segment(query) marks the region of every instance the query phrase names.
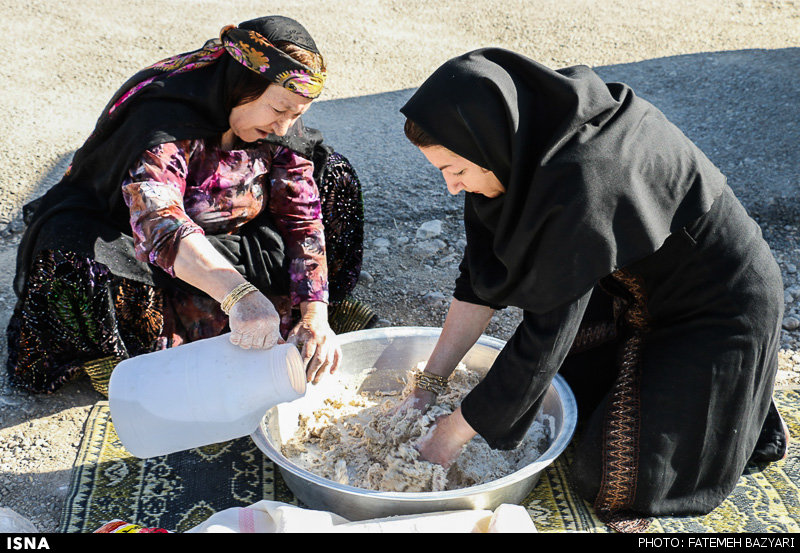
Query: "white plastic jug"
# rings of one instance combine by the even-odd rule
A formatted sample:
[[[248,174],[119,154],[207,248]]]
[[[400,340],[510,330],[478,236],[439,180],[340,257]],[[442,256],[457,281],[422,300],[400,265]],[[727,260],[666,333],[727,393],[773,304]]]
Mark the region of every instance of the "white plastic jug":
[[[306,393],[306,381],[303,362],[295,344],[279,344],[270,349],[244,349],[229,342],[228,334],[134,357],[120,362],[112,372],[109,385],[109,404],[112,423],[122,444],[133,456],[147,458],[217,443],[245,436],[255,431],[267,410],[280,403],[297,399]]]

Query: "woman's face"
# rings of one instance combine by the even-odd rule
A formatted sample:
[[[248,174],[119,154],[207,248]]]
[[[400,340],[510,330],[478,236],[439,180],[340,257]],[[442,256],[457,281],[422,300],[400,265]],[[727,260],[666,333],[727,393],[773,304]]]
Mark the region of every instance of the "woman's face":
[[[261,96],[251,102],[234,107],[231,111],[229,118],[230,129],[233,133],[245,142],[253,142],[265,138],[271,133],[282,137],[299,117],[308,109],[313,100],[296,94],[281,86],[270,84]]]
[[[448,190],[451,194],[456,195],[462,190],[483,195],[490,198],[495,198],[505,193],[505,189],[494,173],[477,165],[442,146],[430,146],[419,148],[429,162],[441,171],[446,182]]]

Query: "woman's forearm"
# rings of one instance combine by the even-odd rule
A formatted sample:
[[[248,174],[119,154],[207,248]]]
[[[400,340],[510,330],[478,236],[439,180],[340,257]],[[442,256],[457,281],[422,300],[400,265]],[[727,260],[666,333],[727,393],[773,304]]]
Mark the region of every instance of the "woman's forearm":
[[[220,303],[232,289],[245,281],[244,277],[221,255],[201,233],[193,233],[182,238],[179,244],[173,267],[176,277],[203,291]]]
[[[235,287],[246,282],[245,278],[220,254],[202,234],[194,233],[181,238],[173,267],[175,275],[188,283],[205,292],[221,303]],[[281,341],[280,326],[280,316],[271,301],[261,293],[248,293],[236,299],[226,312],[229,318],[230,342],[245,349],[253,348],[268,349]]]
[[[426,365],[426,371],[443,376],[449,376],[470,349],[480,337],[488,325],[494,313],[493,308],[465,302],[453,298],[443,328],[441,335]]]

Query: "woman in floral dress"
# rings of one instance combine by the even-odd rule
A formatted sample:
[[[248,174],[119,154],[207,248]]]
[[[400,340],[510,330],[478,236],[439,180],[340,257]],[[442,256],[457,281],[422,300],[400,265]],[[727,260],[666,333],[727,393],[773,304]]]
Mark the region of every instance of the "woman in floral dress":
[[[51,392],[86,371],[99,391],[106,393],[111,369],[124,358],[230,332],[230,341],[244,348],[268,348],[285,339],[300,343],[310,382],[337,368],[341,356],[329,320],[332,309],[341,308],[360,272],[363,235],[363,210],[359,180],[349,161],[323,143],[319,132],[303,126],[301,117],[322,91],[326,74],[324,61],[309,33],[296,21],[283,17],[266,17],[223,28],[218,39],[209,40],[202,48],[161,61],[137,73],[114,95],[61,181],[25,209],[28,226],[18,252],[15,290],[19,298],[8,328],[10,381],[35,392]],[[373,317],[363,306],[360,312],[362,326]]]

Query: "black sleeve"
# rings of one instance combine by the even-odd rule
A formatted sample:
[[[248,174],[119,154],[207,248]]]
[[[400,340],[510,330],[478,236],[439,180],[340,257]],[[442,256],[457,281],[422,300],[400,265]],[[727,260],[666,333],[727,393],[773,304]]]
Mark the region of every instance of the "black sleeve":
[[[459,266],[460,275],[456,278],[453,297],[461,301],[473,304],[486,306],[496,310],[504,309],[506,306],[502,305],[492,304],[478,297],[475,293],[472,287],[470,277],[467,260],[467,253],[466,250]]]
[[[570,349],[577,333],[591,294],[591,290],[576,300],[544,314],[536,314],[526,311],[522,321],[493,364],[486,376],[464,399],[461,405],[462,413],[468,423],[495,449],[512,449],[520,443],[537,415],[544,396]]]

